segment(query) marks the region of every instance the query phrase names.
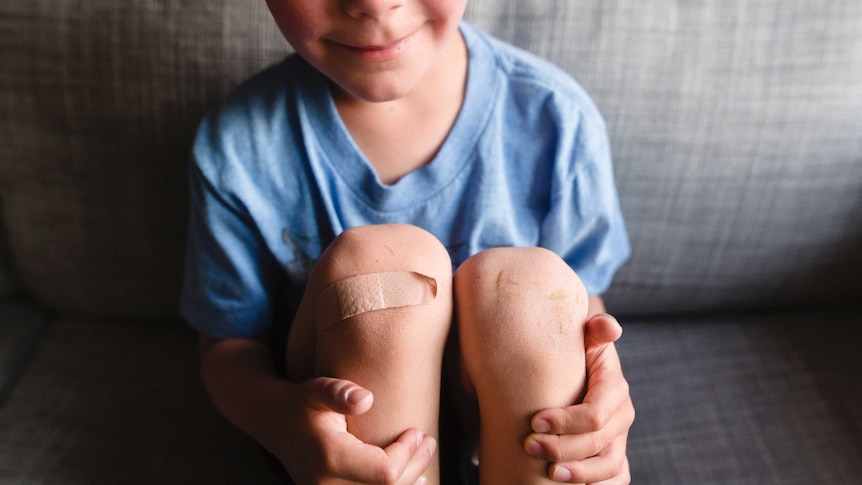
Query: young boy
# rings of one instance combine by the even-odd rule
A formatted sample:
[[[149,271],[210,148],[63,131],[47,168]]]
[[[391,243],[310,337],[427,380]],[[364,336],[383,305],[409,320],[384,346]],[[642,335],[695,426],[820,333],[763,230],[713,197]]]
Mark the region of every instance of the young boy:
[[[481,483],[629,483],[625,438],[635,415],[613,343],[621,335],[617,322],[605,313],[599,296],[630,252],[615,192],[603,120],[585,93],[563,72],[462,22],[466,0],[268,0],[272,15],[297,54],[248,80],[203,121],[194,147],[191,174],[191,221],[182,313],[201,334],[203,382],[221,413],[277,457],[296,483],[440,483],[437,443],[441,381],[452,393],[464,428],[477,447]]]

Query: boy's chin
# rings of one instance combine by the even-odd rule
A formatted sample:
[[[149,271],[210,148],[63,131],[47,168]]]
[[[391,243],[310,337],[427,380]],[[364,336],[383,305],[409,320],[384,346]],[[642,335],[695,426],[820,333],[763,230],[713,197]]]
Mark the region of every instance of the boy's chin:
[[[339,100],[344,101],[362,101],[370,103],[381,103],[395,101],[403,98],[412,92],[414,85],[405,83],[394,83],[390,84],[382,83],[376,83],[370,80],[366,80],[366,82],[352,83],[331,83],[334,97]]]

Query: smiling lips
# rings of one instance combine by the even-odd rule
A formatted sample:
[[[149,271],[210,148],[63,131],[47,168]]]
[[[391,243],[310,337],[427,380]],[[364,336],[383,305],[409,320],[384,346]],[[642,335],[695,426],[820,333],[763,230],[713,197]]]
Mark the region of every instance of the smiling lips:
[[[388,45],[355,46],[341,43],[336,41],[335,44],[342,48],[352,55],[366,61],[377,62],[381,62],[391,60],[397,58],[401,53],[405,51],[415,36],[415,32]]]

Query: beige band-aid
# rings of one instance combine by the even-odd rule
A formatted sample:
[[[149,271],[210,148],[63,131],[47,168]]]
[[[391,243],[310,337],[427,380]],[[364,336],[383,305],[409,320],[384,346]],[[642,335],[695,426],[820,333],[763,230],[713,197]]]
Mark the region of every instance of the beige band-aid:
[[[421,305],[431,302],[436,297],[437,284],[435,279],[418,273],[405,271],[395,271],[359,275],[332,283],[324,289],[317,300],[316,311],[319,331],[328,328],[343,320],[362,313],[385,309]]]

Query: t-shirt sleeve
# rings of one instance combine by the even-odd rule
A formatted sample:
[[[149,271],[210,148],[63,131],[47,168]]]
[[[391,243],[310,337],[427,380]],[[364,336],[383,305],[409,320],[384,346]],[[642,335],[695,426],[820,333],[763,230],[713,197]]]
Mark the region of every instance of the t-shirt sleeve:
[[[272,318],[271,296],[278,279],[277,265],[268,250],[248,208],[233,191],[230,182],[236,178],[230,171],[229,151],[211,123],[205,120],[199,130],[192,153],[189,173],[190,185],[190,209],[185,268],[181,299],[181,313],[193,328],[204,334],[218,338],[248,338],[262,335],[270,326]]]
[[[630,246],[614,180],[609,143],[603,121],[596,115],[593,119],[582,115],[569,144],[563,143],[564,153],[558,154],[561,160],[556,187],[552,195],[550,210],[543,225],[543,245],[559,254],[576,272],[583,282],[589,294],[598,296],[608,289],[616,271],[630,257]]]

